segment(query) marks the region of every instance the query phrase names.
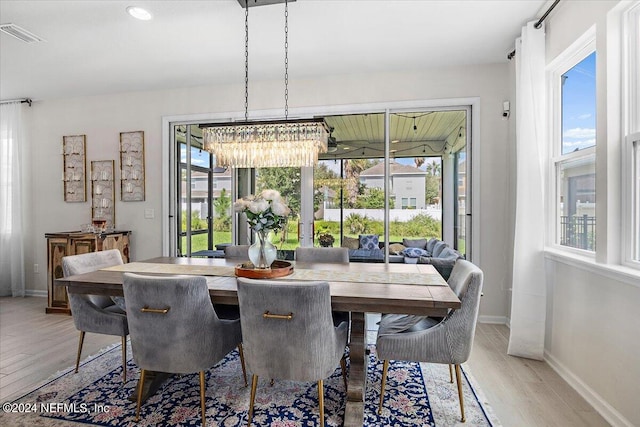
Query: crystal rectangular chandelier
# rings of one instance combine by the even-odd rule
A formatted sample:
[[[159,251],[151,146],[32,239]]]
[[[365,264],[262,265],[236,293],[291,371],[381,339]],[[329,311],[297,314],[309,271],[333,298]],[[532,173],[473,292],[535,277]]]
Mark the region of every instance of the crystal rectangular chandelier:
[[[329,132],[323,119],[308,119],[288,120],[288,0],[254,0],[253,6],[285,2],[285,119],[281,121],[257,121],[253,122],[248,120],[248,41],[249,27],[248,22],[249,0],[238,0],[245,9],[245,121],[239,122],[200,125],[203,129],[203,148],[216,156],[216,167],[250,168],[267,167],[309,167],[317,165],[319,153],[327,153]]]
[[[204,149],[216,155],[216,162],[218,167],[254,168],[261,167],[309,167],[317,165],[319,153],[326,153],[329,131],[323,119],[310,119],[308,120],[288,120],[276,122],[243,122],[216,124],[209,124],[203,129]]]

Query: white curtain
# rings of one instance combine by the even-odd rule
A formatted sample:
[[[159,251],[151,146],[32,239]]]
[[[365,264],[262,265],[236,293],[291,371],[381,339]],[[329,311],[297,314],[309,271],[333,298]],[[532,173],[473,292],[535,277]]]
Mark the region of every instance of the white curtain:
[[[522,28],[522,36],[516,42],[516,203],[511,314],[511,324],[508,354],[512,355],[543,360],[546,310],[546,292],[544,262],[545,211],[544,163],[546,158],[545,139],[545,111],[546,107],[545,94],[545,40],[544,27],[535,30],[533,21]]]
[[[23,218],[21,176],[22,165],[21,152],[23,141],[21,117],[22,104],[18,103],[0,104],[0,296],[25,296],[23,241]]]

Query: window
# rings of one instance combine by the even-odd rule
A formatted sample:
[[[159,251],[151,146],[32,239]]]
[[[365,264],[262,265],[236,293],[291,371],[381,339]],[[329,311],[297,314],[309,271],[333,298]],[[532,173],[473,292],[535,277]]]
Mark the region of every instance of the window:
[[[559,189],[560,245],[592,251],[595,251],[595,155],[590,155],[585,157],[559,162],[557,172]]]
[[[402,198],[401,201],[402,206],[400,207],[403,209],[416,209],[417,205],[417,199],[415,198]]]
[[[633,214],[632,229],[632,260],[636,261],[640,261],[640,182],[640,134],[636,134],[633,143],[633,156],[632,195],[633,204],[632,209]]]
[[[555,229],[554,242],[562,246],[592,252],[596,251],[596,217],[595,213],[596,199],[595,149],[596,141],[596,61],[595,44],[592,38],[572,53],[568,59],[557,66],[552,75],[555,105],[554,112],[555,134],[553,152],[555,184]]]
[[[626,123],[623,127],[624,136],[623,163],[625,172],[624,176],[629,202],[626,212],[627,219],[623,232],[624,236],[629,236],[625,244],[625,258],[634,266],[638,267],[640,260],[640,116],[640,79],[638,75],[640,71],[640,5],[635,5],[626,15],[626,28],[628,35],[626,48],[623,53],[626,77],[623,87],[623,95]]]

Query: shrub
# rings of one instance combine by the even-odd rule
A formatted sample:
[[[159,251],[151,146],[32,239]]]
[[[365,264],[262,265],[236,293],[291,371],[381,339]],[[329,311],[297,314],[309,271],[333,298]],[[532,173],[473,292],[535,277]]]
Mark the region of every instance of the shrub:
[[[344,222],[350,234],[361,234],[366,233],[368,229],[371,222],[367,217],[359,214],[352,213],[345,218]]]

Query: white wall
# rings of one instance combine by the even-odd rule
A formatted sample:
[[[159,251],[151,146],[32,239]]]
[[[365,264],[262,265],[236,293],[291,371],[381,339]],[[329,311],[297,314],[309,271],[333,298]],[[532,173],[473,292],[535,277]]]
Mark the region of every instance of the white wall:
[[[546,360],[614,425],[640,426],[640,406],[637,401],[640,394],[640,303],[640,275],[620,268],[609,268],[595,261],[585,261],[549,250],[547,254],[547,315],[545,353]],[[619,4],[614,1],[582,1],[578,2],[561,2],[547,21],[547,62],[551,61],[592,26],[596,24],[597,54],[599,62],[607,60],[607,40],[606,13]],[[601,135],[607,135],[606,113],[612,106],[607,104],[617,98],[612,94],[607,94],[603,72],[605,69],[600,62],[598,66],[598,164],[598,173],[603,177],[607,175],[606,168],[620,160],[611,158],[603,162],[615,142]],[[617,224],[621,221],[618,208],[607,193],[613,183],[603,179],[598,185],[598,221],[606,227],[607,220]],[[618,245],[619,236],[599,234],[597,243],[600,251],[611,245]],[[620,177],[619,167],[608,175],[617,181]]]

